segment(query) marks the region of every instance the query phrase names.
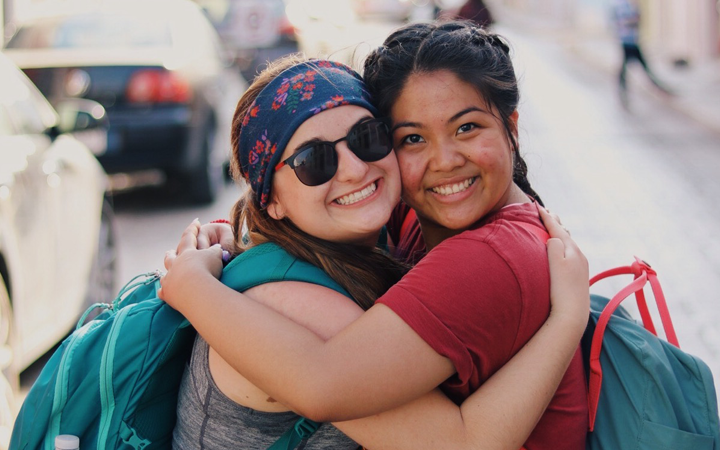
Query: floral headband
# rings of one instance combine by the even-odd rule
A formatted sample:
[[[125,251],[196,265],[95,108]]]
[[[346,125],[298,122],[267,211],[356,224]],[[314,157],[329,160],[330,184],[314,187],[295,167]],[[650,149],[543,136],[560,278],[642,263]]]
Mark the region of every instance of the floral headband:
[[[256,200],[262,209],[266,207],[269,201],[274,168],[278,164],[288,142],[297,129],[309,118],[325,110],[344,105],[356,105],[367,109],[375,116],[376,108],[371,104],[370,96],[359,74],[347,66],[340,63],[324,60],[309,60],[286,69],[262,90],[249,109],[243,121],[239,142],[239,151],[242,173],[256,194]]]

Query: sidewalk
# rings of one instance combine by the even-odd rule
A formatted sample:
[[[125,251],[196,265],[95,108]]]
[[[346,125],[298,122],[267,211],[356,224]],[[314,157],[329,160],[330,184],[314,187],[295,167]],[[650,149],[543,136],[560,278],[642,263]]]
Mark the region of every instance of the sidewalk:
[[[681,113],[706,128],[720,135],[720,58],[698,63],[691,62],[687,67],[677,67],[651,53],[646,53],[646,58],[650,67],[656,75],[675,95],[667,95],[656,89],[638,74],[641,69],[634,64],[630,64],[628,78],[630,97],[641,95],[651,96],[663,104]],[[502,11],[503,22],[509,27],[521,27],[523,31],[543,39],[555,41],[576,59],[616,78],[622,57],[620,48],[611,32],[593,34],[549,24],[546,19],[524,16],[516,11],[507,9]]]

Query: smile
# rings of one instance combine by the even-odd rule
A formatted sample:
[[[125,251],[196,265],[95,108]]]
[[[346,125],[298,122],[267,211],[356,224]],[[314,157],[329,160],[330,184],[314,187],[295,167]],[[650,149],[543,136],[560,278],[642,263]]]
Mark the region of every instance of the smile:
[[[468,189],[472,185],[473,185],[477,177],[473,177],[468,179],[463,182],[458,183],[439,186],[431,188],[432,192],[442,195],[451,195],[457,193],[462,192]]]
[[[376,182],[374,182],[369,185],[363,189],[346,195],[339,198],[334,201],[341,205],[350,205],[365,199],[374,193],[377,188]]]

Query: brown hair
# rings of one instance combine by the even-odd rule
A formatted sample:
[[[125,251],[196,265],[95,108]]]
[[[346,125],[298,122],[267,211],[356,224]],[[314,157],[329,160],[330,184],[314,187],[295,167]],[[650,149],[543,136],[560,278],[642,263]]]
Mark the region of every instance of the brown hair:
[[[310,235],[297,228],[289,219],[276,220],[269,216],[267,209],[261,209],[250,185],[244,195],[236,202],[231,213],[235,239],[234,253],[240,253],[252,246],[267,242],[273,242],[281,246],[289,253],[322,269],[348,292],[363,309],[368,309],[380,295],[400,279],[408,268],[378,249],[365,246],[325,241]],[[233,118],[231,141],[233,152],[231,163],[233,178],[239,182],[244,179],[240,166],[240,153],[239,144],[243,120],[253,102],[264,88],[283,71],[307,59],[296,55],[290,55],[272,63],[256,77],[251,85],[238,102]],[[248,239],[243,241],[243,231]]]

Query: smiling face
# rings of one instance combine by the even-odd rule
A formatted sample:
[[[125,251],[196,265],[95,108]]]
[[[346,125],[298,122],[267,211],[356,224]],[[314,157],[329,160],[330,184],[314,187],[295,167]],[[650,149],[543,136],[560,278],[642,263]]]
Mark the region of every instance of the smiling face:
[[[380,229],[385,225],[400,197],[400,179],[397,161],[394,152],[377,162],[363,162],[348,148],[346,140],[335,145],[338,156],[338,169],[335,175],[329,182],[316,186],[305,186],[290,167],[282,167],[273,175],[272,198],[267,211],[274,219],[288,218],[299,228],[309,234],[328,241],[374,245],[377,240]],[[280,160],[285,160],[301,148],[314,141],[335,141],[346,136],[351,128],[359,122],[373,117],[369,111],[359,106],[347,105],[324,111],[308,119],[295,131]]]
[[[490,108],[485,100],[473,86],[461,80],[453,72],[443,70],[411,75],[392,108],[393,138],[402,177],[402,197],[418,214],[426,241],[430,248],[446,238],[466,230],[482,218],[508,204],[528,202],[528,198],[512,180],[513,164],[513,152],[505,129],[495,110]],[[514,129],[517,119],[516,111],[510,118]]]

